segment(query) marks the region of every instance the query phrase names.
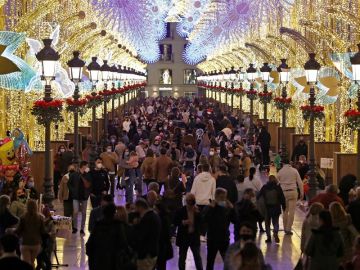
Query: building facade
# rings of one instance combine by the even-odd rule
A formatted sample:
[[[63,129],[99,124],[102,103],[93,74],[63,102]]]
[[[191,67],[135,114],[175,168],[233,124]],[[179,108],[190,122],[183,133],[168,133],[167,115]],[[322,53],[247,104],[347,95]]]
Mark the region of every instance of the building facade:
[[[148,64],[147,69],[148,78],[146,90],[146,95],[155,97],[160,96],[171,96],[175,97],[186,96],[192,96],[197,94],[196,77],[198,71],[195,66],[189,65],[184,62],[182,55],[188,41],[184,38],[178,35],[176,29],[176,23],[167,23],[167,33],[165,38],[159,43],[161,56],[159,61],[152,64]]]

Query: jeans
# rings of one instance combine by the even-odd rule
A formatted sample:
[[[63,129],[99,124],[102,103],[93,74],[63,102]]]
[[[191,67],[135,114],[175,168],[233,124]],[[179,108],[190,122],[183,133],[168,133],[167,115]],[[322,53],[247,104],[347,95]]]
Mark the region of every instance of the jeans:
[[[220,242],[222,243],[217,242],[213,242],[208,239],[207,248],[207,261],[206,270],[213,270],[214,268],[214,264],[217,253],[219,251],[221,256],[223,260],[224,261],[227,249],[228,249],[229,243],[230,242]]]
[[[129,203],[133,203],[134,183],[135,184],[136,179],[136,175],[135,170],[132,170],[132,169],[128,171],[129,175],[129,177],[128,178],[124,180],[125,186],[125,192],[126,202]]]
[[[275,210],[274,207],[267,207],[266,211],[265,222],[265,226],[266,234],[269,239],[271,238],[270,228],[271,222],[272,222],[274,230],[274,234],[277,234],[279,230],[279,216],[280,216],[276,208]]]
[[[40,243],[39,245],[21,245],[20,249],[21,251],[21,259],[34,267],[34,263],[35,259],[40,252],[41,248],[41,247]]]
[[[81,206],[81,230],[84,230],[86,218],[87,202],[87,200],[73,200],[73,229],[78,229],[78,214],[80,206]]]
[[[179,249],[179,259],[178,264],[179,270],[185,270],[187,253],[189,246],[191,250],[192,251],[195,263],[196,269],[197,270],[202,270],[203,268],[202,263],[202,259],[200,255],[200,246],[190,246],[186,245],[184,246],[180,246]]]
[[[284,191],[284,194],[286,202],[286,208],[283,214],[283,219],[284,231],[286,232],[290,232],[292,228],[296,206],[297,199],[298,195],[297,190],[291,190],[289,191]]]

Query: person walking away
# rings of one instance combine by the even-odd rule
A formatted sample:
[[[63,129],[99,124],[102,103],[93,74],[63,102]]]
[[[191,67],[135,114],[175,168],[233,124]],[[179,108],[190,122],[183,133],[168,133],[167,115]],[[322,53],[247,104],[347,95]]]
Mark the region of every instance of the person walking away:
[[[345,266],[345,263],[351,259],[352,255],[352,250],[355,239],[359,234],[353,225],[349,214],[347,214],[343,206],[338,202],[331,202],[329,209],[333,222],[334,227],[338,228],[344,242],[344,255],[340,262]]]
[[[178,229],[177,231],[176,244],[179,248],[179,257],[178,264],[179,270],[185,270],[187,253],[188,249],[190,248],[192,252],[195,262],[196,270],[203,270],[202,259],[200,253],[200,239],[201,219],[201,215],[196,205],[195,195],[188,193],[185,199],[186,205],[181,208],[176,212],[174,220],[174,224]]]
[[[285,197],[286,203],[286,207],[283,213],[283,217],[284,229],[286,235],[292,235],[292,228],[296,206],[296,203],[299,197],[301,199],[304,197],[303,184],[299,174],[297,170],[290,165],[288,159],[283,161],[284,164],[282,169],[278,173],[277,178],[283,191]],[[299,188],[299,194],[297,193]]]
[[[1,195],[0,198],[0,238],[4,235],[7,229],[13,227],[18,224],[19,219],[9,211],[10,204],[10,200],[9,196],[5,195]]]
[[[108,204],[114,203],[113,197],[109,194],[105,194],[104,196],[103,194],[101,201],[100,206],[96,207],[91,210],[88,225],[88,231],[91,233],[94,229],[97,222],[103,219],[103,213],[105,206],[110,205]]]
[[[128,245],[128,241],[126,237],[124,227],[121,221],[115,219],[116,207],[112,202],[109,205],[105,206],[103,210],[104,218],[97,223],[96,224],[86,244],[86,253],[89,259],[89,270],[116,269],[127,269],[131,270],[137,268],[127,268],[126,266],[130,259],[127,255]]]
[[[118,157],[116,153],[112,151],[112,146],[110,145],[109,144],[106,148],[106,152],[101,153],[100,156],[101,159],[103,163],[104,168],[107,170],[110,180],[110,194],[114,196],[114,191],[115,187],[114,184],[115,182],[116,166],[118,162]]]
[[[274,229],[273,237],[274,235],[274,240],[277,244],[280,241],[278,236],[279,226],[279,217],[281,213],[281,209],[285,210],[286,206],[286,202],[284,194],[281,188],[278,184],[277,180],[275,176],[271,175],[268,182],[263,186],[259,193],[258,198],[263,197],[265,206],[265,227],[267,236],[266,243],[271,243],[270,225],[272,222]]]
[[[68,182],[68,186],[70,194],[70,196],[73,200],[73,229],[72,233],[75,234],[78,230],[78,213],[81,206],[81,227],[80,234],[85,235],[84,229],[85,225],[86,217],[87,202],[90,194],[91,182],[90,176],[88,175],[90,168],[89,170],[88,162],[84,161],[81,161],[79,167],[79,171],[71,174]]]
[[[169,176],[172,163],[172,161],[166,154],[167,151],[166,148],[161,148],[160,151],[160,156],[156,158],[155,165],[154,174],[156,179],[160,186],[160,192],[162,187],[163,186],[165,185],[167,181]]]
[[[229,175],[227,171],[227,167],[223,165],[222,164],[219,168],[219,172],[217,173],[216,184],[216,188],[223,188],[227,191],[227,195],[230,202],[234,205],[238,200],[238,194],[236,184],[233,178]]]
[[[350,214],[353,224],[359,233],[360,231],[360,187],[357,187],[355,191],[355,199],[348,205],[347,212]]]
[[[95,208],[99,206],[101,201],[102,196],[108,192],[110,185],[109,177],[107,172],[104,168],[103,163],[101,158],[100,157],[96,159],[95,164],[95,168],[91,170],[90,171],[89,173],[91,181],[91,190],[90,199],[92,207],[93,208]]]
[[[207,239],[207,261],[206,270],[214,270],[214,264],[217,252],[220,252],[221,257],[225,260],[225,256],[230,240],[230,233],[229,229],[230,223],[236,224],[235,212],[231,203],[227,199],[227,194],[226,190],[222,188],[217,188],[215,194],[215,200],[210,204],[204,208],[203,213],[204,220],[208,226]]]
[[[143,162],[140,167],[143,178],[144,183],[146,184],[148,190],[148,188],[149,184],[152,182],[156,182],[154,173],[155,165],[155,159],[153,151],[150,149],[148,149],[146,153],[146,156]]]
[[[256,176],[256,169],[255,167],[251,167],[249,171],[249,176],[244,179],[244,184],[245,188],[249,188],[253,189],[256,195],[259,193],[263,185],[261,180]]]
[[[344,244],[342,238],[338,229],[333,227],[332,219],[330,214],[328,210],[324,210],[319,213],[320,228],[312,230],[312,233],[308,243],[307,244],[305,250],[305,255],[309,257],[309,270],[338,270],[340,260],[344,254]]]
[[[4,234],[0,239],[0,244],[2,248],[3,252],[1,257],[0,258],[0,269],[23,270],[33,270],[33,267],[28,263],[20,259],[17,255],[17,251],[19,248],[19,238],[14,234]]]
[[[260,144],[262,155],[262,157],[263,165],[268,166],[270,161],[269,151],[270,149],[271,136],[269,132],[267,130],[265,126],[262,126],[257,140],[257,144]]]
[[[74,164],[70,164],[68,168],[68,171],[62,178],[59,185],[59,192],[58,197],[60,202],[62,202],[63,206],[63,212],[64,216],[68,217],[72,217],[73,213],[73,201],[71,197],[70,196],[70,192],[68,186],[68,182],[71,174],[75,172],[75,166]]]
[[[137,270],[153,270],[156,264],[159,250],[159,243],[161,228],[161,221],[157,213],[150,209],[148,204],[145,199],[139,198],[135,203],[136,212],[137,212],[140,218],[139,220],[135,221],[134,229],[135,243],[135,249],[138,255],[137,264]]]
[[[249,223],[254,228],[255,232],[255,236],[256,236],[257,230],[257,223],[261,220],[263,220],[263,218],[255,205],[256,197],[254,192],[253,189],[246,189],[243,194],[242,199],[238,202],[236,203],[234,207],[236,216],[236,223],[234,226],[234,235],[235,241],[239,241],[239,235],[240,225],[244,223]]]
[[[319,217],[319,213],[324,210],[324,206],[320,203],[315,203],[310,206],[308,213],[304,221],[303,220],[301,235],[301,243],[300,247],[302,252],[304,253],[305,252],[305,248],[311,236],[312,232],[312,230],[317,229],[319,228],[320,224]]]
[[[18,226],[14,232],[20,237],[21,241],[21,248],[20,246],[22,260],[28,263],[34,267],[34,262],[41,249],[42,237],[46,232],[45,231],[44,220],[43,216],[38,213],[38,209],[36,201],[30,199],[27,201],[25,214],[21,217]]]

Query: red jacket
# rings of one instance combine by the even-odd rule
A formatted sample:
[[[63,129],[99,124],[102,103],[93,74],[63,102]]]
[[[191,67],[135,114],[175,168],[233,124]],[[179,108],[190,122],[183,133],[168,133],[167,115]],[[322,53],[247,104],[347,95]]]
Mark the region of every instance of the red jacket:
[[[309,206],[314,203],[317,202],[322,203],[325,209],[329,209],[329,205],[333,202],[337,201],[338,202],[343,206],[345,206],[343,200],[337,195],[333,193],[332,193],[324,192],[326,193],[321,193],[314,197],[310,202]]]

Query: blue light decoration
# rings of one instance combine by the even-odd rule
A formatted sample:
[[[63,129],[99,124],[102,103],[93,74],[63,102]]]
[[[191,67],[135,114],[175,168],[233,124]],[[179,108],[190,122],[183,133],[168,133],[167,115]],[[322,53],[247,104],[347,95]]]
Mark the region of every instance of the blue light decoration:
[[[118,31],[125,40],[136,48],[137,52],[141,59],[148,63],[152,63],[158,61],[160,57],[159,42],[166,34],[166,27],[164,19],[167,12],[167,6],[165,2],[160,0],[106,0],[91,0],[95,10],[99,12],[100,18],[108,25],[112,26],[114,31]]]
[[[26,89],[29,84],[31,80],[36,74],[34,70],[24,61],[20,58],[13,54],[17,49],[25,40],[25,33],[19,33],[7,31],[0,31],[0,66],[2,67],[0,70],[0,87],[3,88],[13,90],[22,90]]]
[[[212,55],[214,52],[218,51],[221,46],[225,47],[244,38],[244,34],[249,30],[250,22],[260,24],[270,17],[274,17],[276,12],[281,9],[284,12],[288,12],[290,7],[294,1],[282,0],[238,0],[229,2],[214,1],[207,4],[206,10],[200,18],[200,23],[194,26],[192,31],[188,34],[190,42],[185,49],[183,57],[186,63],[194,65],[205,59],[208,55]],[[185,24],[186,30],[190,27]]]

